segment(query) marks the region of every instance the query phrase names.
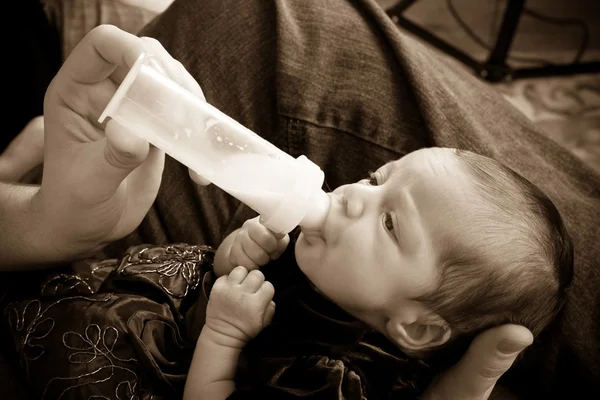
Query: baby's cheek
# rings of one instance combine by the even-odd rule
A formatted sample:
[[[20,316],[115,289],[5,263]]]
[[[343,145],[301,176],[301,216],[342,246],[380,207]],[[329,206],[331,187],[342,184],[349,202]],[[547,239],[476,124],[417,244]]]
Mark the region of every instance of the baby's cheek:
[[[326,243],[321,238],[307,238],[302,233],[296,242],[294,251],[297,263],[302,272],[307,275],[310,275],[311,270],[320,266],[327,253]]]

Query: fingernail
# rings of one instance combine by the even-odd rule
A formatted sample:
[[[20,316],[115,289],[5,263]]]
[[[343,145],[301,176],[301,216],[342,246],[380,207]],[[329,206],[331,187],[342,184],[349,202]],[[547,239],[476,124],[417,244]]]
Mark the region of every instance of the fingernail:
[[[507,340],[502,340],[498,345],[498,350],[503,353],[509,355],[520,352],[525,349],[528,345],[528,344]]]

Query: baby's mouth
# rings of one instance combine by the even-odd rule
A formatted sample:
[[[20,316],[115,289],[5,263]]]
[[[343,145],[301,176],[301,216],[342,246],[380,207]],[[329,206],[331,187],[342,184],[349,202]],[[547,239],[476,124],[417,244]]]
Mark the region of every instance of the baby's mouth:
[[[325,243],[327,242],[328,229],[327,227],[328,223],[328,218],[326,218],[323,224],[317,229],[307,229],[303,227],[300,227],[301,231],[301,234],[306,242],[311,245],[315,245]]]
[[[301,223],[300,226],[301,231],[306,239],[310,242],[310,239],[318,239],[325,240],[324,234],[326,230],[327,221],[331,210],[331,193],[322,193],[318,208],[314,210],[313,218],[306,224]]]
[[[319,229],[310,229],[302,228],[301,226],[301,231],[306,241],[310,243],[312,243],[317,240],[325,240],[324,231],[324,226]]]

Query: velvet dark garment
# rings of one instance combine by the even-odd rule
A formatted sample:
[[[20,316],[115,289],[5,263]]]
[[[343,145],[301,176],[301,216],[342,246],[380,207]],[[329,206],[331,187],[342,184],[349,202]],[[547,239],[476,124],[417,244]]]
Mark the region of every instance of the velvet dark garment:
[[[183,315],[195,299],[205,299],[201,295],[203,278],[210,269],[213,253],[208,247],[173,245],[169,246],[140,246],[130,249],[121,260],[114,259],[76,263],[70,272],[51,275],[42,286],[38,296],[9,304],[5,309],[5,314],[26,382],[34,396],[41,399],[145,399],[170,398],[181,390],[193,348],[186,343],[181,333]]]
[[[39,296],[9,304],[5,312],[25,378],[36,397],[43,399],[141,399],[180,398],[197,336],[191,334],[187,321],[203,321],[209,292],[215,277],[212,272],[213,251],[210,247],[179,244],[167,246],[138,246],[130,248],[122,259],[82,262],[74,265],[71,273],[51,275],[42,286]],[[282,257],[264,268],[265,276],[275,285],[277,310],[273,322],[248,344],[242,354],[236,378],[238,389],[230,399],[274,398],[279,399],[416,399],[430,381],[431,372],[425,363],[407,358],[381,335],[355,319],[314,291],[293,261],[293,244]]]

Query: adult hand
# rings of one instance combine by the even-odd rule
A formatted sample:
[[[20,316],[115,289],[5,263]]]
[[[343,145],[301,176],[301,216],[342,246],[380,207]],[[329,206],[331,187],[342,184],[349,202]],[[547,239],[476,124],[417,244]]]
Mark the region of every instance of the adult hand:
[[[33,204],[39,215],[41,230],[40,240],[49,260],[64,260],[88,255],[110,242],[128,234],[138,226],[155,200],[160,185],[164,162],[164,153],[128,131],[112,119],[102,125],[96,122],[129,69],[144,51],[155,59],[160,70],[188,90],[204,98],[200,87],[179,62],[173,59],[155,39],[137,37],[110,25],[102,25],[92,30],[72,52],[49,86],[44,101],[45,136],[44,169],[41,188],[33,199]]]
[[[509,324],[490,329],[480,334],[473,342],[464,356],[457,364],[441,374],[429,387],[421,399],[426,400],[484,400],[488,399],[499,378],[510,368],[520,352],[533,342],[533,337],[530,331],[523,326]]]
[[[24,175],[35,167],[42,163],[43,159],[44,143],[44,121],[43,116],[37,116],[30,121],[17,136],[13,139],[5,150],[0,155],[0,181],[7,182],[18,182]]]

